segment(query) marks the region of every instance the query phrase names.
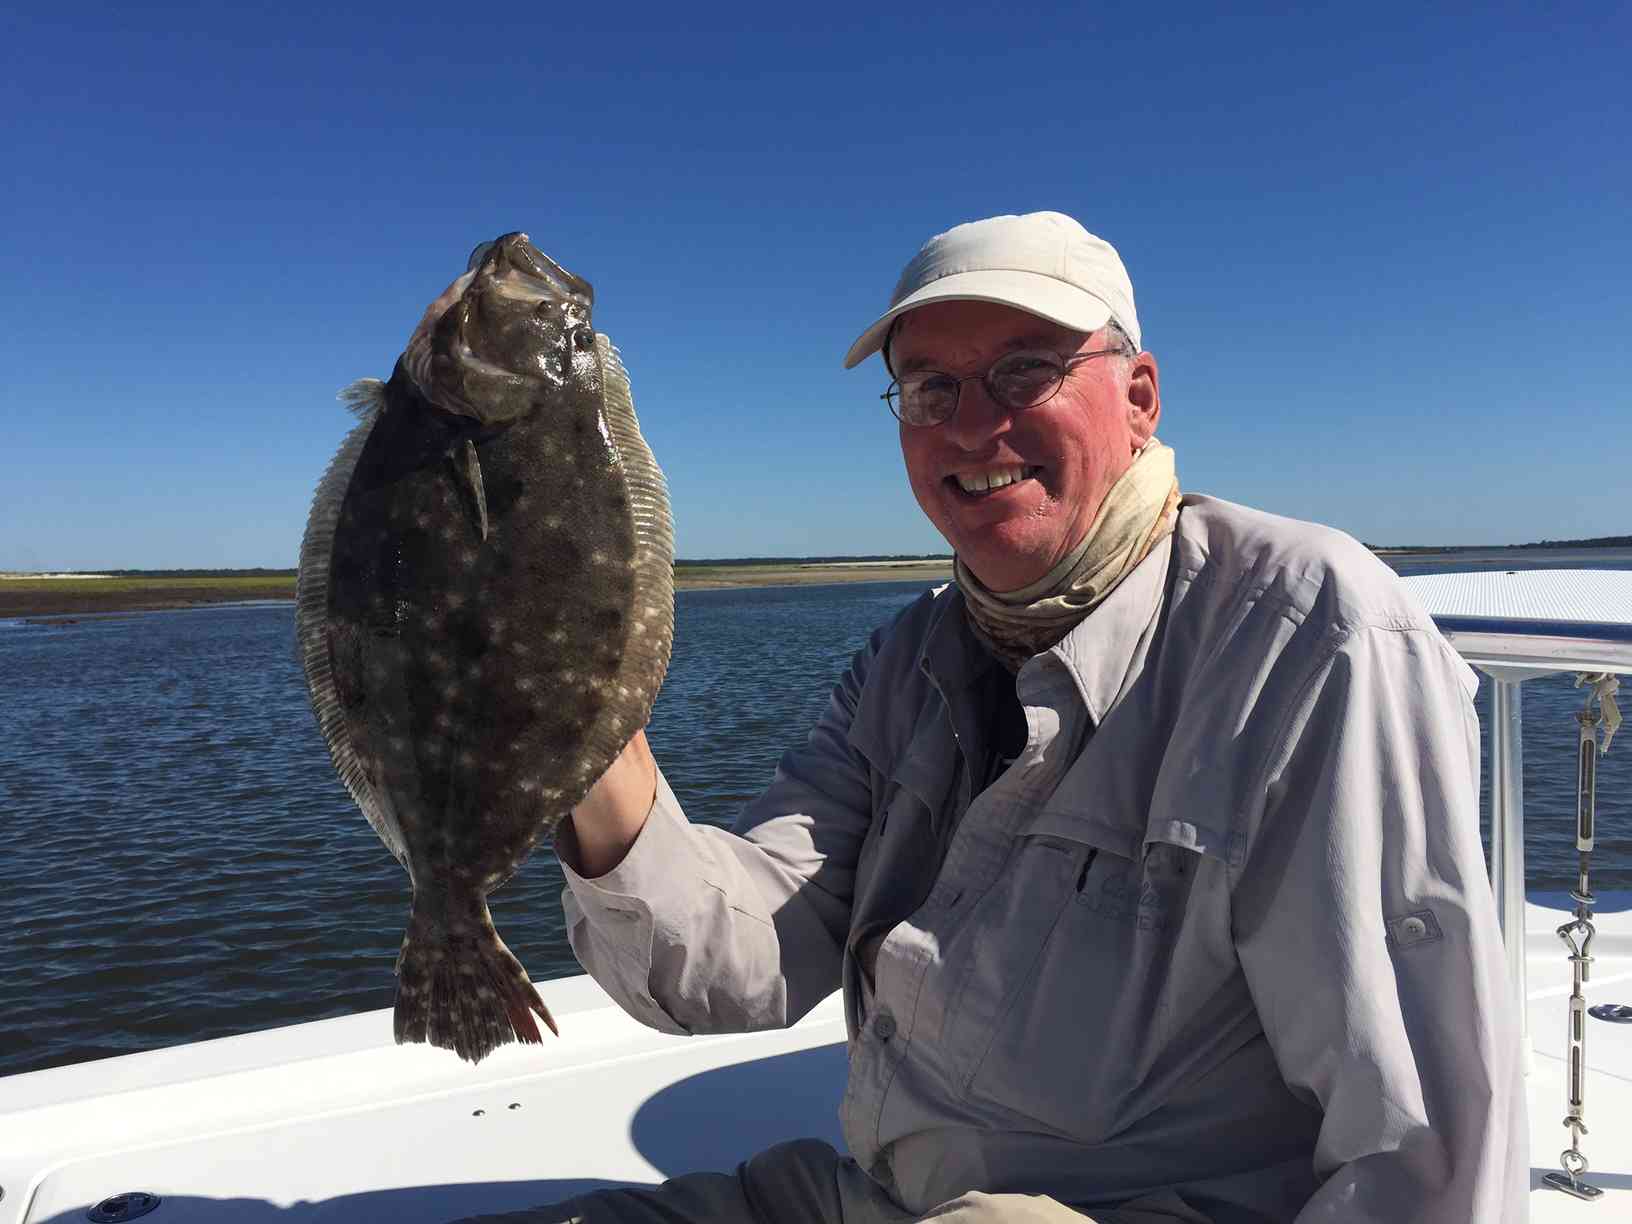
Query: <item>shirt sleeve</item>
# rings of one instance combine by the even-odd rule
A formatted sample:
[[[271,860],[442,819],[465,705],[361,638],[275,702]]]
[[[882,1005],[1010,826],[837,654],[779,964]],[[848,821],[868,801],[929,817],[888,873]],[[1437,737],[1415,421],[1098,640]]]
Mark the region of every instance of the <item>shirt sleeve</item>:
[[[872,788],[870,765],[849,745],[849,728],[883,630],[878,631],[835,686],[828,706],[804,745],[785,754],[768,789],[747,806],[734,832],[689,822],[660,771],[653,810],[622,863],[593,880],[577,874],[570,822],[562,828],[556,846],[568,884],[562,899],[570,943],[582,966],[636,1019],[672,1033],[739,1032],[790,1025],[838,986],[860,849],[871,820]]]
[[[1525,1217],[1528,1183],[1526,1107],[1514,1008],[1478,833],[1478,723],[1472,707],[1473,674],[1435,632],[1425,628],[1368,627],[1336,640],[1293,711],[1268,774],[1262,817],[1236,884],[1234,918],[1239,956],[1282,1075],[1291,1089],[1324,1111],[1313,1161],[1321,1185],[1298,1217],[1299,1224],[1476,1220],[1519,1224]]]

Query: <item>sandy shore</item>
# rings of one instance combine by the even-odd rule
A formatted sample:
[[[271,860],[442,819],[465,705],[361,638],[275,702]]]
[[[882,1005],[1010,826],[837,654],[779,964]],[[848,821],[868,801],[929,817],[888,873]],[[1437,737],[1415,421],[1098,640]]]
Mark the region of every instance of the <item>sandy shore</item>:
[[[29,577],[0,581],[0,618],[63,620],[74,616],[187,608],[220,603],[294,599],[294,577],[216,578],[89,578]],[[947,581],[951,575],[950,561],[908,562],[800,563],[723,566],[681,566],[676,573],[676,589],[713,589],[868,582]]]

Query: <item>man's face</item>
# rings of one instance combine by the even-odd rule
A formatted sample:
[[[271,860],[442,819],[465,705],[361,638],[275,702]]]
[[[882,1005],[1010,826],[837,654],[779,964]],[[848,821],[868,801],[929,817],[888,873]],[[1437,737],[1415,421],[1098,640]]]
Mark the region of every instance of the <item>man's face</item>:
[[[1111,357],[1091,359],[1068,372],[1060,390],[1044,404],[1012,413],[992,401],[979,379],[963,383],[956,415],[936,427],[900,426],[901,445],[911,487],[921,508],[976,577],[991,591],[1012,591],[1042,578],[1084,538],[1110,489],[1155,430],[1160,413],[1156,361],[1148,353],[1130,362]],[[1112,333],[1103,330],[1088,336],[1008,306],[977,301],[953,301],[921,306],[902,317],[888,351],[897,375],[930,368],[959,377],[982,373],[1001,355],[1018,349],[1049,349],[1063,356],[1110,347]],[[1023,478],[998,489],[971,493],[957,479],[1017,470]]]

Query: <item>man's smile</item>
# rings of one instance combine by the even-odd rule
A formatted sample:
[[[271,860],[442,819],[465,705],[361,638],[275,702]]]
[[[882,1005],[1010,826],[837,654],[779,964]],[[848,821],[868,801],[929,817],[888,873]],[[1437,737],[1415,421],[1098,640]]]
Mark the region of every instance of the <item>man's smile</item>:
[[[944,482],[954,496],[966,500],[975,501],[987,499],[1004,490],[1016,491],[1018,486],[1036,479],[1042,472],[1041,466],[1011,464],[960,471],[946,477]]]

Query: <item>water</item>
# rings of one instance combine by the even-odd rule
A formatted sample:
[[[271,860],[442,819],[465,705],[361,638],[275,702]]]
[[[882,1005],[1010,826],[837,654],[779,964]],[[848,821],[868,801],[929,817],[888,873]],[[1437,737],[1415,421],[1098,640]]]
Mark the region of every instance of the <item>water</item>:
[[[407,910],[408,882],[337,781],[309,710],[292,645],[292,605],[272,604],[87,619],[61,628],[0,622],[0,827],[6,849],[0,886],[0,1075],[390,1006],[393,963]],[[676,653],[648,733],[691,819],[729,826],[739,806],[763,786],[783,749],[799,742],[824,706],[832,679],[874,627],[921,592],[924,584],[883,584],[684,592],[677,599]],[[1559,677],[1525,687],[1527,846],[1533,882],[1560,887],[1571,880],[1576,689]],[[546,850],[491,900],[495,921],[538,980],[579,972],[563,937],[559,868]],[[1601,766],[1597,884],[1632,888],[1632,741],[1613,749]],[[1632,550],[1587,559],[1542,553],[1531,563],[1632,567]],[[1451,567],[1402,563],[1408,574]]]

